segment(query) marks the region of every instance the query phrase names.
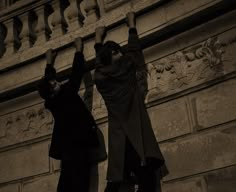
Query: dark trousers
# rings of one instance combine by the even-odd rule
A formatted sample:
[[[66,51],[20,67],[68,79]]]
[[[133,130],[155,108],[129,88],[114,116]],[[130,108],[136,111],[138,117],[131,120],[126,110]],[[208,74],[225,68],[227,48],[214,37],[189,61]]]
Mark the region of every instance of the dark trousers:
[[[154,164],[152,160],[153,159],[147,159],[147,165],[143,166],[141,166],[141,162],[139,157],[137,153],[130,142],[127,137],[126,142],[125,162],[124,173],[124,177],[125,182],[129,182],[130,186],[125,190],[121,190],[121,187],[124,182],[124,181],[120,182],[108,182],[106,187],[105,192],[119,192],[123,191],[128,192],[134,192],[135,190],[133,185],[138,184],[138,192],[159,192],[161,191],[160,184],[160,178],[157,172],[157,169],[152,165]],[[131,184],[132,187],[130,187]]]
[[[61,171],[59,180],[57,188],[57,192],[87,192],[89,191],[90,177],[90,165],[88,162],[88,157],[87,153],[81,153],[84,155],[79,157],[68,158],[61,160]]]

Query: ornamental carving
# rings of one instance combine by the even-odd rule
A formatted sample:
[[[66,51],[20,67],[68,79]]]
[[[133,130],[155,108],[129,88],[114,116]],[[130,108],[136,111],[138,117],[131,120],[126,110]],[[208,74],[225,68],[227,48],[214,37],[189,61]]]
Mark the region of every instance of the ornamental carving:
[[[149,87],[149,92],[146,100],[151,100],[157,97],[165,96],[167,91],[176,92],[180,91],[191,86],[194,86],[201,83],[215,78],[222,75],[224,71],[222,59],[223,53],[224,53],[222,45],[216,36],[192,47],[177,52],[173,54],[159,60],[154,63],[149,64],[149,77],[148,81]]]
[[[51,134],[52,131],[53,119],[49,111],[47,111],[42,105],[38,105],[9,114],[5,115],[0,118],[0,124],[3,125],[0,130],[0,147],[3,147],[9,145],[15,144],[21,142],[27,141],[33,139],[50,134]]]
[[[92,111],[95,118],[96,119],[98,119],[106,116],[107,114],[107,110],[105,104],[105,103],[102,97],[97,90],[98,89],[94,89],[94,94],[95,92],[94,96],[93,111]]]

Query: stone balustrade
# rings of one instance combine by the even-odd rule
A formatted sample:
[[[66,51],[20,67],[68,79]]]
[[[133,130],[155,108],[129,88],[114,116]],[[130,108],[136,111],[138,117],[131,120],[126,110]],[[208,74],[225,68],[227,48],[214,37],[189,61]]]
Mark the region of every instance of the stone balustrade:
[[[85,22],[88,24],[98,21],[98,13],[97,15],[98,6],[97,1],[93,0],[86,0],[84,4],[84,8],[87,16],[82,13],[80,9],[80,6],[83,1],[75,0],[51,0],[53,1],[45,0],[37,1],[37,5],[32,6],[33,0],[27,0],[28,4],[24,5],[27,7],[20,7],[24,10],[19,12],[18,7],[9,13],[8,12],[4,15],[0,15],[1,27],[0,34],[2,43],[1,44],[1,58],[8,57],[15,53],[20,52],[51,40],[62,36],[67,33],[69,33],[83,27],[84,23],[84,18],[86,18]],[[11,10],[11,6],[7,8]]]

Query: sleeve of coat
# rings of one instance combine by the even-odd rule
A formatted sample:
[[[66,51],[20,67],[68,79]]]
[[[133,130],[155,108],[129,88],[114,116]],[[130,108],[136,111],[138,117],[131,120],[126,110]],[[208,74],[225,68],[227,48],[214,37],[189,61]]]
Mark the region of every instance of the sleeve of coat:
[[[76,52],[74,58],[72,66],[72,71],[70,76],[69,81],[73,87],[75,91],[78,91],[80,87],[83,75],[86,69],[85,68],[85,63],[84,56],[82,52]]]
[[[49,80],[47,81],[51,80],[56,79],[56,71],[54,67],[52,66],[54,65],[48,64],[47,63],[45,70],[44,76],[45,80]]]
[[[145,96],[148,88],[147,87],[147,69],[145,63],[144,55],[142,50],[140,40],[138,36],[136,28],[132,28],[130,29],[129,30],[129,35],[128,42],[127,53],[132,59],[136,67],[136,76],[140,90],[143,96],[144,98]]]
[[[99,55],[99,51],[102,49],[103,45],[102,43],[96,43],[94,46],[96,54],[95,65],[100,65],[101,63],[101,61]]]

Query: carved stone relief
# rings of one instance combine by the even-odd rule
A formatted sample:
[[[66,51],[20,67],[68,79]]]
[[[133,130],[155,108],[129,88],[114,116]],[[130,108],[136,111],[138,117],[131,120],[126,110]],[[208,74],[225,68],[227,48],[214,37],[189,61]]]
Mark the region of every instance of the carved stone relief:
[[[98,119],[106,116],[107,114],[107,110],[105,104],[105,103],[102,97],[99,93],[95,87],[94,92],[94,98],[93,111],[92,111],[95,118]]]
[[[223,47],[221,43],[216,36],[192,47],[179,51],[175,53],[148,65],[149,73],[148,83],[149,85],[149,92],[147,96],[147,101],[151,100],[157,97],[161,97],[167,94],[167,92],[177,92],[187,88],[215,78],[224,74],[224,68],[222,58],[224,52]]]
[[[33,139],[50,134],[51,134],[52,131],[53,119],[49,111],[48,111],[41,105],[37,105],[32,107],[31,107],[9,114],[0,117],[0,123],[2,126],[0,130],[0,147],[4,147],[8,145],[16,144],[17,143],[22,142]]]

